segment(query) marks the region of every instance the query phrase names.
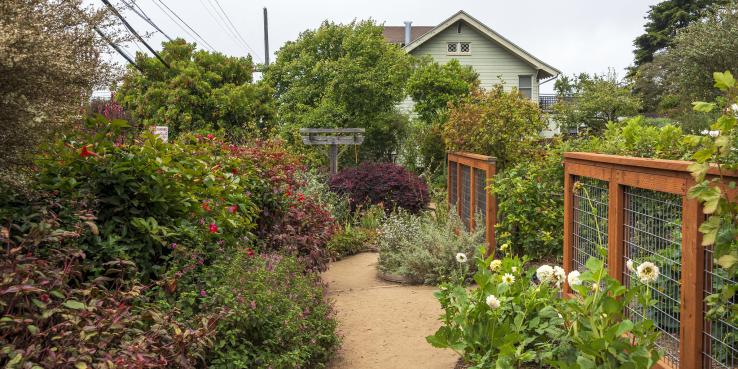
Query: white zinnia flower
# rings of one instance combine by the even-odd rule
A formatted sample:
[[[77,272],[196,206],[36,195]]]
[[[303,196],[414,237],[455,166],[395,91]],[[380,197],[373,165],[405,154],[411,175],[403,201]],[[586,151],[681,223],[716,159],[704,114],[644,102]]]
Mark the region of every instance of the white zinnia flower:
[[[465,263],[467,262],[467,258],[466,254],[462,253],[457,253],[456,256],[456,261],[460,263]]]
[[[493,295],[489,295],[486,299],[486,303],[491,309],[495,309],[499,308],[500,304],[500,302],[498,298]]]
[[[628,261],[627,259],[626,265],[627,269],[632,272],[635,272],[635,267],[634,269],[633,261],[629,259]]]
[[[567,277],[568,284],[571,286],[576,286],[581,285],[580,274],[580,272],[576,270],[572,271],[571,271]]]
[[[548,281],[552,279],[554,271],[552,267],[550,265],[546,265],[544,264],[539,267],[536,271],[536,275],[539,281],[543,283]]]
[[[651,262],[644,262],[637,267],[637,274],[642,283],[647,283],[645,284],[651,283],[656,281],[659,275],[659,269],[656,265]]]
[[[493,260],[490,264],[490,270],[493,271],[497,270],[500,266],[501,266],[502,262],[501,260]]]
[[[510,285],[515,282],[515,278],[512,274],[508,273],[507,273],[502,276],[502,284],[509,285]]]

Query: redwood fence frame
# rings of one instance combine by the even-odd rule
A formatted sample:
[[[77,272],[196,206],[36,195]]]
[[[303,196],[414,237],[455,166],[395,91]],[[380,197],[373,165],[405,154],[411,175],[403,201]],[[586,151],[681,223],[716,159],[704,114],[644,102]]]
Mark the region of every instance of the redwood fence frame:
[[[564,187],[564,268],[567,273],[572,270],[575,232],[574,213],[574,187],[575,177],[586,177],[608,182],[607,237],[607,264],[609,275],[623,283],[625,246],[624,233],[624,209],[625,201],[624,188],[629,187],[673,194],[681,197],[682,220],[681,229],[681,264],[679,352],[678,368],[693,369],[705,369],[709,367],[703,345],[705,340],[704,294],[705,282],[705,249],[701,244],[701,235],[698,229],[704,217],[701,204],[697,200],[687,198],[687,190],[696,183],[687,168],[692,162],[684,161],[651,159],[578,152],[564,153],[565,182]],[[655,367],[666,369],[675,368],[663,359]],[[713,177],[719,174],[714,167],[708,173]],[[727,176],[731,180],[738,180],[736,173]]]
[[[494,226],[496,222],[496,198],[486,190],[486,186],[490,179],[492,179],[496,173],[496,158],[483,155],[464,152],[449,152],[447,156],[447,167],[449,172],[447,176],[447,188],[448,192],[447,197],[449,204],[455,206],[458,214],[471,228],[475,227],[475,218],[477,206],[476,190],[479,185],[476,180],[476,171],[479,170],[484,172],[485,181],[482,185],[485,193],[485,207],[484,211],[485,231],[485,239],[487,243],[487,252],[490,253],[494,250],[495,238]],[[464,220],[460,204],[465,195],[464,189],[465,187],[462,181],[462,167],[470,167],[469,183],[469,217]],[[453,169],[456,173],[450,173]],[[451,182],[455,179],[455,183]],[[455,202],[451,200],[455,198]]]

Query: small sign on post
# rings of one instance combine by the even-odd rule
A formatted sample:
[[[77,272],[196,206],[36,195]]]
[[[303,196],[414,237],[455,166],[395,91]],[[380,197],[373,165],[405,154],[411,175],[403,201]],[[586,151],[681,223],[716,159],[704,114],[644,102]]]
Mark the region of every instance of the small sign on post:
[[[331,129],[325,128],[301,128],[300,131],[304,145],[327,145],[329,149],[328,153],[330,165],[330,173],[335,175],[338,171],[338,145],[360,145],[363,143],[365,130],[362,128],[335,128]]]
[[[168,126],[155,126],[153,127],[152,128],[152,132],[154,135],[159,137],[163,142],[167,143],[168,141]]]

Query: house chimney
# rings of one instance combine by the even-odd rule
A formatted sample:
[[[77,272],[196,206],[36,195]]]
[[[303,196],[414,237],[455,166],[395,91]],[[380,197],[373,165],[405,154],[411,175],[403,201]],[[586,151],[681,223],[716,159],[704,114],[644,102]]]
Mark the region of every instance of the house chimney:
[[[412,21],[404,21],[405,27],[404,42],[405,40],[404,45],[406,46],[410,44],[412,40],[411,31],[411,27]]]

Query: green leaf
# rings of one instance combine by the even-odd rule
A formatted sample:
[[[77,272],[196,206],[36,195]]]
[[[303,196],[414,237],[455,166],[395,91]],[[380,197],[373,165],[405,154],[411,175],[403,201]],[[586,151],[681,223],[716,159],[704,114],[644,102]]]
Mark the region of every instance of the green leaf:
[[[634,325],[632,321],[626,319],[619,323],[618,327],[616,331],[616,335],[619,336],[631,331],[633,329]]]
[[[714,86],[721,90],[725,91],[731,88],[735,87],[736,82],[730,71],[725,71],[724,73],[714,72],[713,75],[715,82]]]
[[[34,325],[28,325],[27,328],[29,332],[33,335],[35,335],[39,332],[39,328]]]
[[[721,217],[712,215],[705,221],[700,225],[699,230],[703,235],[702,244],[704,246],[709,246],[715,243],[716,237],[721,224]]]
[[[581,369],[592,369],[596,368],[596,364],[592,357],[589,355],[582,354],[577,357],[577,363]]]
[[[711,112],[716,107],[716,103],[698,102],[694,102],[692,103],[693,107],[693,110],[699,112]]]
[[[68,308],[78,310],[82,310],[86,308],[86,306],[84,303],[74,300],[68,300],[63,303],[63,307],[64,306]]]
[[[729,269],[733,267],[738,261],[738,257],[736,255],[730,254],[726,254],[718,258],[717,262],[721,267],[725,269]]]

